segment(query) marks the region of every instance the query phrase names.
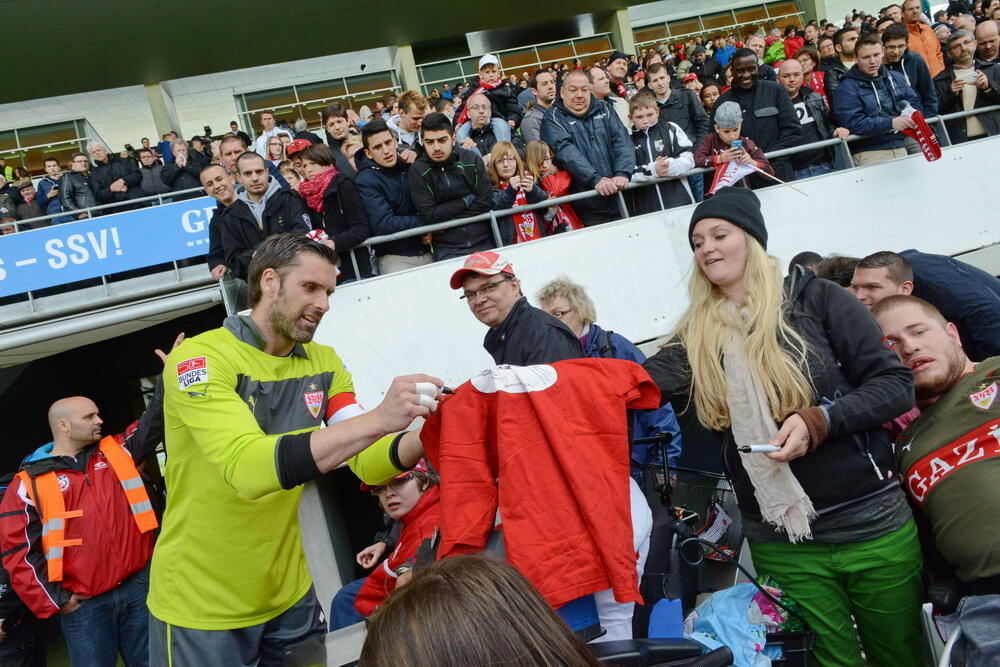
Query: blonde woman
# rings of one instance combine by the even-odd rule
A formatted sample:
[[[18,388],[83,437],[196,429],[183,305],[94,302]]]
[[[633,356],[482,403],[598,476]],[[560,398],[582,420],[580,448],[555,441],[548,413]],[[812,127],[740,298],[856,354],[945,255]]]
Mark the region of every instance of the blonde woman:
[[[572,177],[568,171],[560,170],[555,163],[553,152],[545,142],[538,140],[527,143],[525,154],[527,168],[549,197],[555,198],[569,194]],[[564,203],[547,209],[546,217],[550,233],[558,233],[583,228],[583,225],[570,203]]]
[[[690,305],[665,346],[643,365],[678,411],[693,408],[704,427],[724,433],[723,459],[734,486],[757,573],[770,575],[799,605],[817,636],[814,656],[819,665],[864,665],[853,627],[857,627],[868,665],[923,665],[919,612],[922,599],[921,560],[915,525],[900,487],[890,441],[880,425],[911,409],[914,400],[912,375],[882,343],[881,330],[862,304],[840,287],[797,267],[783,288],[778,261],[766,253],[767,233],[757,196],[749,189],[725,188],[696,208],[688,230],[695,263],[689,284]],[[737,447],[777,445],[771,453],[745,453]]]
[[[543,201],[548,198],[546,193],[539,187],[534,175],[524,169],[524,165],[515,148],[510,142],[500,141],[495,144],[491,150],[487,170],[493,186],[491,205],[492,210],[501,210]],[[545,235],[540,209],[503,216],[498,222],[502,242],[504,246],[538,239]]]

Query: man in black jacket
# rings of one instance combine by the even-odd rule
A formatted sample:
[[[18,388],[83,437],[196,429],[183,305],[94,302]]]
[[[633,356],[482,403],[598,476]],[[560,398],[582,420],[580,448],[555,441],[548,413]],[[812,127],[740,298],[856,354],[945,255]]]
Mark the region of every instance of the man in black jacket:
[[[797,59],[787,59],[779,66],[778,79],[788,94],[802,129],[803,135],[799,145],[809,144],[832,138],[845,139],[851,134],[846,128],[835,127],[829,116],[829,108],[823,96],[803,84],[803,67]],[[834,170],[832,148],[819,148],[794,154],[790,158],[796,180],[820,175]]]
[[[696,74],[698,78],[703,84],[708,82],[721,83],[722,68],[714,58],[708,58],[706,50],[704,46],[697,46],[693,51],[691,56],[692,64],[690,69],[690,73]]]
[[[270,178],[263,158],[249,150],[237,159],[236,166],[238,177],[243,187],[236,200],[213,218],[213,224],[218,223],[226,265],[235,277],[246,280],[249,265],[256,247],[269,236],[280,233],[307,234],[312,228],[312,221],[307,206],[296,191],[281,188],[275,180]]]
[[[344,142],[350,133],[349,121],[346,110],[340,102],[334,102],[326,107],[322,115],[322,121],[326,131],[327,143],[333,152],[337,170],[351,180],[355,178],[357,173],[354,167],[343,153],[342,148]]]
[[[948,38],[947,48],[952,64],[933,79],[940,99],[940,113],[945,114],[1000,104],[1000,65],[983,63],[975,60],[977,43],[969,31],[959,29]],[[948,135],[953,143],[960,143],[976,138],[1000,134],[1000,112],[995,111],[970,117],[946,121]]]
[[[178,138],[171,141],[171,150],[175,160],[164,165],[160,174],[162,181],[174,192],[197,188],[201,185],[199,175],[201,171],[208,162],[200,152],[189,149],[187,142]],[[197,192],[174,197],[175,202],[200,196]]]
[[[886,27],[881,36],[884,49],[884,65],[889,69],[893,69],[902,73],[907,83],[917,94],[921,101],[925,117],[930,118],[938,115],[938,98],[930,72],[922,57],[908,48],[909,30],[901,23],[894,23]]]
[[[361,134],[366,159],[358,160],[359,173],[354,182],[367,214],[372,233],[376,236],[392,234],[419,227],[424,224],[412,202],[408,186],[408,174],[410,167],[398,154],[398,142],[385,120],[379,118],[364,125]],[[431,263],[433,258],[429,247],[419,235],[373,246],[380,274],[386,274]]]
[[[142,178],[136,162],[130,158],[123,158],[111,155],[106,146],[92,141],[87,147],[93,162],[91,173],[91,182],[98,204],[106,204],[130,201],[144,196],[140,187]],[[114,213],[133,209],[147,204],[126,205],[105,209],[102,213]]]
[[[827,98],[832,100],[835,91],[856,61],[855,49],[860,33],[853,27],[839,29],[833,36],[835,56],[825,57],[821,60],[820,68],[825,74],[824,82]]]
[[[58,187],[61,207],[63,211],[71,212],[97,205],[92,183],[90,171],[90,161],[85,153],[78,152],[71,155],[70,166],[70,171],[63,173],[60,178]],[[84,219],[88,217],[86,213],[73,214],[76,219]]]
[[[421,124],[421,135],[425,153],[416,159],[409,171],[408,184],[411,199],[417,211],[427,225],[479,215],[490,211],[492,186],[482,159],[473,152],[455,145],[454,129],[449,119],[443,113],[436,112],[426,115]],[[489,222],[478,222],[433,233],[434,259],[440,260],[467,255],[495,247]]]
[[[544,115],[540,138],[549,145],[560,165],[572,175],[571,192],[595,190],[602,196],[575,201],[573,207],[585,225],[603,223],[620,217],[618,193],[627,185],[635,167],[635,151],[628,132],[609,104],[592,96],[590,80],[583,71],[573,70],[565,75],[559,98]]]
[[[497,364],[525,366],[585,357],[580,342],[569,328],[553,316],[530,305],[522,293],[519,279],[515,275],[512,265],[501,255],[495,252],[479,252],[470,256],[461,268],[451,275],[450,288],[464,290],[459,299],[465,300],[476,319],[491,328],[484,339],[484,347]]]
[[[234,179],[225,168],[217,164],[210,164],[203,169],[199,177],[206,194],[214,198],[217,202],[217,206],[209,223],[209,250],[206,257],[207,265],[213,280],[221,280],[228,272],[228,268],[225,264],[225,253],[222,242],[221,227],[223,223],[220,220],[227,208],[237,201]]]
[[[750,49],[737,49],[731,62],[733,74],[732,88],[720,96],[714,105],[713,114],[723,102],[734,101],[739,104],[743,112],[742,134],[754,141],[762,151],[767,152],[791,147],[801,143],[802,130],[794,109],[786,91],[777,83],[758,80],[758,63],[756,55]],[[777,177],[786,181],[795,177],[789,158],[777,158],[770,161]],[[756,189],[775,184],[770,180],[755,174],[750,176],[752,186]]]

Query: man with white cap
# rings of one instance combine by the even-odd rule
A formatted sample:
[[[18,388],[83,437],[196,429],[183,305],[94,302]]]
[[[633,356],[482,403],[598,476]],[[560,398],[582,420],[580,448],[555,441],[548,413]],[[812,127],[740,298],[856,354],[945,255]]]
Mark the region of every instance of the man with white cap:
[[[471,254],[460,269],[454,272],[450,281],[451,289],[462,290],[460,299],[466,302],[475,317],[490,328],[484,340],[484,346],[496,363],[523,366],[551,363],[567,359],[583,358],[584,354],[578,339],[567,326],[551,315],[530,305],[522,292],[520,282],[508,260],[496,252],[487,251]]]

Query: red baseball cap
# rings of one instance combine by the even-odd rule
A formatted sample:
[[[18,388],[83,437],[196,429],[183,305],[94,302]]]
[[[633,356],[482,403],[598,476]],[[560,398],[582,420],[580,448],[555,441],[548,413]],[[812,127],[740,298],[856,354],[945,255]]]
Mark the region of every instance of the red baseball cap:
[[[286,155],[290,157],[290,156],[311,146],[311,142],[305,139],[296,139],[290,142],[286,148]]]
[[[405,471],[400,473],[393,478],[395,480],[402,479],[408,476],[412,471],[429,472],[426,460],[422,458],[417,463],[411,470]],[[369,485],[362,482],[360,488],[362,492],[366,492],[383,485]]]
[[[685,83],[696,80],[698,79],[698,75],[694,73],[690,73],[686,75],[685,75],[683,79],[684,84]]]
[[[453,273],[450,280],[451,289],[460,289],[465,278],[468,273],[474,273],[485,276],[491,276],[503,273],[514,275],[513,267],[507,259],[498,253],[490,251],[476,252],[468,257],[462,267]]]

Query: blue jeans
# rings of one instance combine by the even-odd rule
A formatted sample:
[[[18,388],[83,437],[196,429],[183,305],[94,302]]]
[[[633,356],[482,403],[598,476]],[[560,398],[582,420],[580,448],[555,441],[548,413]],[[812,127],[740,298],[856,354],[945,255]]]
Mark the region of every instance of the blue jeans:
[[[695,202],[701,202],[704,198],[704,178],[705,174],[695,174],[688,177],[688,183],[691,189]]]
[[[149,565],[139,571],[108,592],[83,601],[76,611],[60,617],[62,630],[68,646],[71,661],[74,667],[103,667],[116,664],[119,654],[127,667],[146,667],[148,663],[148,639],[149,617],[146,601],[149,582]]]
[[[365,617],[355,609],[354,604],[356,598],[366,579],[363,577],[345,585],[336,593],[331,603],[329,628],[330,632],[364,621]]]
[[[794,180],[800,180],[829,173],[833,171],[835,166],[830,162],[825,162],[794,171]]]

